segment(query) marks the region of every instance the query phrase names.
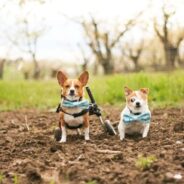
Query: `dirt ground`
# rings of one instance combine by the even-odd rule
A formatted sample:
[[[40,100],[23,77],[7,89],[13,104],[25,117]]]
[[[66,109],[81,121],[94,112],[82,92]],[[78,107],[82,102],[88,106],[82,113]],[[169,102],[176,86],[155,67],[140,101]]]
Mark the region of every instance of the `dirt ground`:
[[[57,126],[58,118],[58,114],[51,112],[41,112],[34,110],[25,110],[9,112],[0,112],[0,177],[4,184],[29,184],[33,183],[54,184],[121,184],[139,184],[184,183],[184,109],[157,109],[152,111],[152,121],[149,136],[143,140],[140,136],[128,137],[121,143],[118,136],[112,136],[105,134],[102,128],[96,117],[91,116],[90,142],[85,142],[83,136],[77,135],[76,131],[72,130],[68,131],[67,143],[64,144],[58,143],[53,139],[53,129]],[[155,155],[157,159],[148,169],[142,170],[136,167],[135,163],[140,153],[144,156]],[[104,107],[105,114],[110,116],[116,130],[121,109],[117,108]],[[102,150],[108,150],[119,151],[114,153],[101,153]]]

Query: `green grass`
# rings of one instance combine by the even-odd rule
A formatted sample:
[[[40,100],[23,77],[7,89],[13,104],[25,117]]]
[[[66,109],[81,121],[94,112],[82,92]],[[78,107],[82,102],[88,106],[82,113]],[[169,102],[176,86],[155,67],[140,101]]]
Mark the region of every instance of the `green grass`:
[[[86,184],[97,184],[96,180],[94,180],[86,182]]]
[[[124,103],[124,99],[123,86],[128,86],[134,89],[138,89],[142,87],[146,87],[150,88],[150,93],[149,100],[152,107],[177,106],[182,106],[184,101],[184,71],[176,71],[171,73],[149,73],[127,74],[108,76],[99,76],[97,77],[91,76],[89,84],[91,88],[96,100],[100,105],[104,105],[108,104],[113,105],[121,105]],[[21,108],[35,108],[44,109],[55,108],[59,102],[60,96],[60,88],[56,80],[52,80],[46,81],[47,80],[33,81],[16,80],[10,79],[12,80],[6,80],[0,81],[0,110],[9,110]]]
[[[142,170],[145,170],[150,168],[154,161],[155,162],[157,160],[155,156],[152,155],[150,156],[145,157],[141,155],[139,156],[138,157],[138,158],[135,163],[136,167]]]
[[[15,174],[13,177],[13,184],[19,184],[19,179],[18,175]]]
[[[3,182],[4,176],[0,171],[0,184],[4,183]]]

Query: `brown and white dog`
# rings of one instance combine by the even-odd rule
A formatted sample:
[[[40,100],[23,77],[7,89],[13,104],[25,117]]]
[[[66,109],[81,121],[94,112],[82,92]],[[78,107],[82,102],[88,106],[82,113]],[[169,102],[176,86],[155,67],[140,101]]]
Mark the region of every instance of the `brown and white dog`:
[[[62,88],[62,100],[66,100],[70,102],[75,102],[83,100],[84,92],[84,87],[87,83],[89,78],[89,75],[87,71],[83,72],[79,77],[78,79],[70,79],[66,76],[64,72],[58,70],[57,77],[58,82]],[[89,140],[89,113],[87,112],[84,114],[78,117],[74,117],[71,115],[69,114],[80,113],[82,109],[80,107],[76,107],[70,108],[64,107],[62,112],[61,110],[60,112],[60,116],[59,125],[62,131],[62,134],[60,142],[66,142],[67,135],[66,133],[66,129],[67,127],[73,129],[81,126],[84,127],[84,134],[85,140]],[[62,102],[61,100],[61,104],[62,106]]]
[[[125,134],[141,133],[143,138],[146,137],[149,131],[150,124],[151,118],[151,113],[148,106],[148,97],[149,89],[147,88],[141,88],[140,90],[134,91],[127,87],[124,88],[124,89],[126,101],[126,105],[121,114],[120,122],[119,123],[118,128],[120,136],[120,140],[122,140],[125,138]]]

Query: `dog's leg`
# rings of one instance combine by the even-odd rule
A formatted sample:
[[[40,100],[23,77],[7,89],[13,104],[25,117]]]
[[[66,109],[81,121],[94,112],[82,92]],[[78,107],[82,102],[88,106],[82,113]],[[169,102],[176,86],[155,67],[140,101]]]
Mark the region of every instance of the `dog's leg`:
[[[149,130],[150,124],[146,124],[143,130],[142,136],[143,138],[147,137]]]
[[[62,143],[66,142],[66,136],[67,138],[66,134],[66,130],[65,126],[61,126],[62,133],[62,137],[61,138],[60,143]]]
[[[64,115],[62,112],[60,115],[60,124],[61,128],[60,126],[62,133],[61,140],[58,142],[62,143],[66,142],[66,137],[67,137],[66,133],[67,135],[66,130],[64,119]]]
[[[89,133],[89,116],[87,113],[84,117],[84,137],[86,141],[89,140],[90,140]]]
[[[88,141],[86,140],[90,140],[89,135],[89,126],[85,128],[84,131],[85,140]]]
[[[81,135],[81,131],[78,127],[77,129],[77,134],[80,135]]]
[[[121,119],[118,126],[119,136],[120,134],[120,140],[123,140],[125,137],[125,126],[123,121]]]

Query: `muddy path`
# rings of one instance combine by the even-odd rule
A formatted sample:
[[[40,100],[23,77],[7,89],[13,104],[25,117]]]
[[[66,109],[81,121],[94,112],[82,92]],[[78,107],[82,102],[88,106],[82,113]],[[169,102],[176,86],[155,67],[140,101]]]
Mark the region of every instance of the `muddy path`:
[[[41,112],[34,110],[25,110],[10,112],[0,112],[0,180],[2,179],[2,183],[9,184],[13,183],[22,184],[40,183],[47,184],[86,184],[139,184],[184,183],[184,109],[157,109],[153,111],[152,122],[150,132],[148,137],[143,140],[140,136],[132,137],[127,137],[122,143],[117,136],[110,136],[104,133],[102,128],[98,121],[95,117],[91,117],[90,142],[85,142],[82,135],[77,135],[76,131],[68,131],[67,143],[61,145],[53,140],[53,131],[57,124],[58,120],[58,114],[50,112]],[[147,156],[154,155],[157,159],[149,168],[141,170],[135,163],[139,155]],[[110,116],[114,126],[117,127],[117,122],[121,108],[116,108],[104,107],[105,114]],[[118,152],[105,153],[104,150],[112,150]]]

